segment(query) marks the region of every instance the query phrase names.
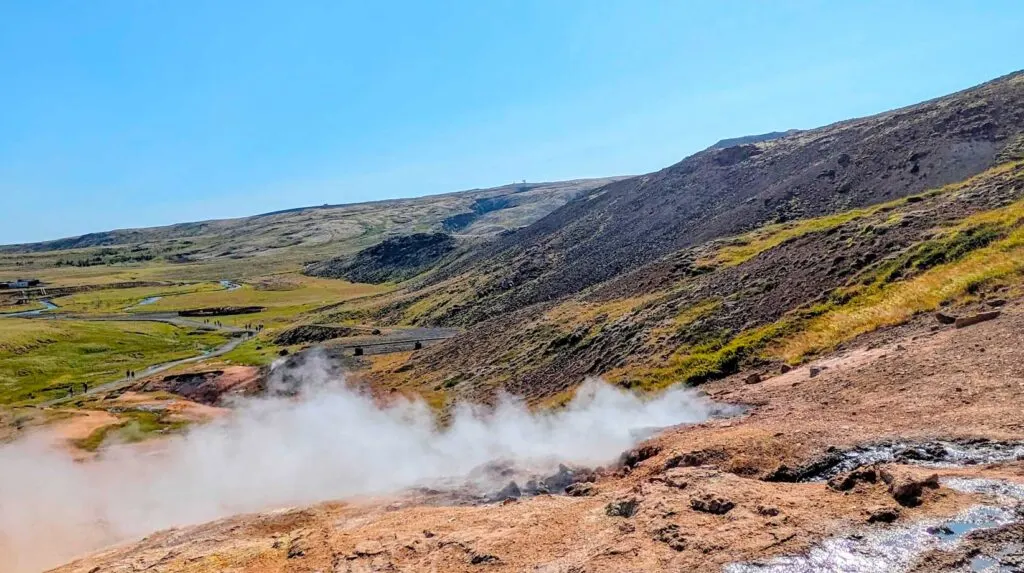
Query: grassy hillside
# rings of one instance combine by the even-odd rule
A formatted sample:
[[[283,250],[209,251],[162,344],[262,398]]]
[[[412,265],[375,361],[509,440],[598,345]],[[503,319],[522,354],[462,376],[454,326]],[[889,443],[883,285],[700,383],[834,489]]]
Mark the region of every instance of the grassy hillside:
[[[542,303],[488,319],[453,340],[382,367],[375,373],[382,382],[434,392],[445,391],[480,400],[500,386],[543,402],[568,390],[588,375],[601,375],[630,387],[656,388],[679,382],[697,383],[736,372],[741,368],[785,362],[794,363],[828,350],[858,335],[902,322],[943,305],[964,303],[1020,286],[1024,260],[1024,161],[1010,161],[961,182],[864,208],[767,226],[736,237],[721,239],[678,252],[572,297]],[[392,293],[380,299],[359,301],[351,311],[410,322],[439,308],[454,307],[474,299],[471,277],[465,276],[440,288],[429,287],[426,293]]]

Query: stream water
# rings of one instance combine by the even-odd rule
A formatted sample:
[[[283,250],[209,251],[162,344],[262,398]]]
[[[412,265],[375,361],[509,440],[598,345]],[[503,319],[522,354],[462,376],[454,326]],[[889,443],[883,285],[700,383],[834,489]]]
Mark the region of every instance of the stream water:
[[[829,539],[814,547],[805,555],[787,556],[760,563],[743,563],[726,566],[723,570],[729,573],[857,573],[906,571],[925,553],[932,550],[949,550],[955,548],[968,533],[1008,525],[1021,519],[1015,507],[1024,501],[1024,486],[1009,481],[958,478],[943,480],[943,485],[962,492],[985,494],[993,503],[973,507],[948,520],[929,520],[902,527],[875,528]],[[970,566],[973,571],[1003,571],[998,561],[982,555],[973,557]]]
[[[42,314],[59,308],[57,305],[48,300],[40,300],[44,307],[45,308],[18,312],[0,314],[0,317],[9,317],[9,318],[37,316]]]

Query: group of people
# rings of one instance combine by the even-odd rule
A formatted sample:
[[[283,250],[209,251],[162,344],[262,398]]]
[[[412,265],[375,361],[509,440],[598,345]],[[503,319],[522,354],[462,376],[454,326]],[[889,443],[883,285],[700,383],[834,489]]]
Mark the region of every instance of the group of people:
[[[126,370],[126,374],[125,378],[130,379],[134,379],[136,374],[137,373],[133,370]]]
[[[71,383],[68,387],[68,395],[69,397],[74,395],[75,384]],[[88,393],[89,386],[88,383],[82,383],[82,394]]]

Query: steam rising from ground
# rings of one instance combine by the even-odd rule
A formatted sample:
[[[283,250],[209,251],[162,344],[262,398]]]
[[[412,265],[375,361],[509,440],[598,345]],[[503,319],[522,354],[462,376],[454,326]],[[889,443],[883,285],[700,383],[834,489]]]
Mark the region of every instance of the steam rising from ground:
[[[562,462],[592,465],[608,463],[641,439],[643,430],[708,419],[713,407],[690,390],[673,389],[648,402],[598,381],[587,381],[566,409],[551,413],[531,413],[520,401],[504,396],[493,409],[461,404],[447,427],[439,428],[428,407],[419,401],[400,400],[383,406],[339,380],[325,380],[327,370],[315,362],[300,369],[303,389],[297,397],[270,397],[240,402],[230,416],[164,442],[158,451],[127,447],[108,448],[96,461],[77,463],[43,438],[28,439],[0,448],[0,571],[25,572],[59,564],[82,552],[172,526],[201,522],[229,515],[361,495],[387,492],[469,474],[473,469],[493,460],[508,460],[542,470]]]

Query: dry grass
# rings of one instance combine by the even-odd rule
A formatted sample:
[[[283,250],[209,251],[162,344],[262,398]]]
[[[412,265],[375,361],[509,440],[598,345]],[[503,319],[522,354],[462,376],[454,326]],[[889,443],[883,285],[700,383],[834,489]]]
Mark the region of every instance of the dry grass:
[[[907,280],[886,285],[855,297],[846,304],[824,313],[808,322],[805,328],[774,347],[771,353],[791,362],[796,362],[807,356],[834,348],[840,343],[879,328],[903,323],[918,313],[936,309],[940,304],[964,295],[987,282],[1020,276],[1024,268],[1024,228],[1018,227],[1024,219],[1024,200],[1002,209],[980,214],[967,220],[963,224],[1000,222],[1015,228],[1007,237],[975,251],[954,262],[932,268]]]

